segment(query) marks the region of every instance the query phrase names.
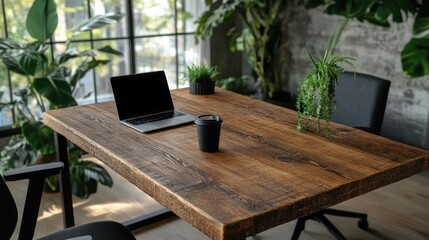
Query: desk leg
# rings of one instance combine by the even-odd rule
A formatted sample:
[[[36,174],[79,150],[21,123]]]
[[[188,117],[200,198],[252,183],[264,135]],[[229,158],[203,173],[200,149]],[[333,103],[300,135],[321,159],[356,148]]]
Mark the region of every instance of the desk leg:
[[[65,137],[55,132],[55,142],[56,146],[57,160],[64,163],[64,168],[61,172],[59,179],[61,196],[63,216],[64,226],[66,228],[71,227],[75,225],[74,220],[73,206],[71,188],[70,179],[69,164],[67,144],[67,141]]]

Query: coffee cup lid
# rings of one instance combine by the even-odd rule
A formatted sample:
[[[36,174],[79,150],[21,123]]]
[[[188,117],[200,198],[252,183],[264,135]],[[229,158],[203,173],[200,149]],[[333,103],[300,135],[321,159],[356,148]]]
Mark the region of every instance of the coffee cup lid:
[[[223,121],[219,116],[215,115],[199,115],[201,116],[197,116],[194,122],[197,124],[219,124],[223,122]]]

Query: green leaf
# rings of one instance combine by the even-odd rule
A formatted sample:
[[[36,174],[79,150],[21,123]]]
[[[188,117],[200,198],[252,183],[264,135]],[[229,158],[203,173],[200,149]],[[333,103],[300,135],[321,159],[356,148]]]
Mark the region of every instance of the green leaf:
[[[40,94],[45,97],[49,100],[52,105],[59,107],[63,107],[72,106],[77,104],[72,95],[71,89],[69,84],[65,81],[48,78],[35,78],[33,84],[34,89]]]
[[[97,49],[98,51],[106,53],[115,55],[120,56],[124,55],[120,52],[116,50],[109,46],[107,46]]]
[[[85,178],[91,178],[102,184],[106,186],[111,187],[113,186],[113,181],[111,177],[107,171],[100,165],[96,163],[89,161],[80,161],[82,167],[83,165],[85,174]]]
[[[24,122],[22,126],[22,132],[25,138],[34,150],[39,151],[42,155],[47,155],[55,153],[54,135],[51,129],[45,125],[38,122]]]
[[[12,39],[8,38],[0,38],[0,50],[17,50],[22,49],[22,45],[16,41]]]
[[[425,15],[421,13],[419,13],[415,19],[415,21],[413,27],[413,34],[416,35],[417,35],[424,32],[429,30],[429,14],[427,15]]]
[[[17,73],[21,75],[27,76],[28,74],[23,70],[18,62],[19,61],[15,58],[9,57],[11,58],[3,58],[2,60],[4,64],[7,68],[9,70],[13,72]]]
[[[391,0],[387,1],[373,0],[358,0],[360,1],[352,0],[343,1],[323,0],[306,0],[308,1],[303,1],[307,8],[312,8],[321,5],[325,5],[325,12],[329,14],[337,15],[352,19],[357,19],[360,21],[366,21],[381,26],[389,26],[389,16],[395,22],[402,22],[405,20],[409,13],[415,14],[420,5],[414,2],[416,1],[402,0]]]
[[[70,48],[72,49],[68,49],[59,55],[58,56],[56,59],[57,64],[59,65],[64,63],[71,59],[78,57],[79,57],[79,52],[74,48]]]
[[[39,63],[43,62],[43,58],[36,52],[28,51],[24,51],[19,57],[19,64],[22,70],[28,74],[29,75],[34,75],[36,71],[36,69]]]
[[[387,21],[387,19],[391,13],[390,5],[385,3],[378,7],[375,15],[376,19],[380,21]]]
[[[109,63],[109,60],[91,60],[93,61],[85,62],[81,63],[81,64],[72,76],[70,82],[70,86],[71,86],[73,90],[74,88],[80,79],[86,75],[89,71],[95,68],[100,65],[103,65]]]
[[[52,74],[50,75],[52,79],[56,80],[60,80],[63,81],[68,78],[71,74],[71,70],[67,67],[63,66],[56,68]]]
[[[71,186],[73,194],[81,198],[86,199],[92,194],[97,192],[97,183],[98,182],[93,179],[89,179],[89,180],[85,179],[83,170],[78,169],[76,170],[71,172]]]
[[[52,0],[35,0],[33,4],[28,13],[26,23],[27,29],[31,36],[36,39],[40,42],[44,42],[51,37],[54,32],[56,28],[58,23],[58,19],[55,2]]]
[[[89,161],[75,161],[71,166],[72,190],[75,195],[82,198],[87,199],[89,196],[97,191],[97,184],[98,182],[102,184],[110,187],[113,185],[113,181],[111,177],[107,171],[101,166],[93,162]]]
[[[90,30],[101,28],[117,22],[125,15],[121,13],[107,13],[109,14],[95,16],[95,17],[91,18],[75,27],[74,27],[72,31],[73,35],[76,35],[82,33],[80,32],[92,31]]]
[[[394,22],[402,22],[406,19],[403,18],[403,13],[405,17],[406,17],[408,13],[414,13],[417,11],[416,6],[408,0],[393,0],[389,1],[381,1],[378,5],[375,15],[376,19],[380,20],[381,21],[387,21],[388,17],[392,15],[392,18]]]
[[[218,26],[230,19],[231,19],[239,14],[244,14],[243,8],[244,10],[245,8],[244,6],[248,1],[241,0],[233,0],[231,1],[224,1],[213,11],[209,10],[205,12],[196,20],[197,26],[195,32],[195,36],[204,39],[204,38],[212,35],[214,29]],[[217,1],[208,3],[213,6],[218,3]],[[198,38],[195,39],[198,40]]]
[[[19,134],[12,137],[6,146],[1,150],[0,155],[0,174],[7,170],[15,168],[19,168],[25,166],[27,166],[33,163],[36,157],[36,153],[29,144],[24,138],[23,134]]]
[[[408,75],[412,77],[419,77],[429,75],[429,38],[412,38],[405,46],[401,53],[402,67],[404,72]]]

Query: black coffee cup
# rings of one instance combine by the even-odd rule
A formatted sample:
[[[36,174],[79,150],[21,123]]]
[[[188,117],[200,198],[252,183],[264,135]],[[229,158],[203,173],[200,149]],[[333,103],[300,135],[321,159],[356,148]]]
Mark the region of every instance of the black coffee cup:
[[[194,121],[196,125],[197,129],[198,141],[200,150],[204,152],[214,152],[218,151],[219,147],[220,133],[222,120],[219,116],[213,115],[200,115]]]

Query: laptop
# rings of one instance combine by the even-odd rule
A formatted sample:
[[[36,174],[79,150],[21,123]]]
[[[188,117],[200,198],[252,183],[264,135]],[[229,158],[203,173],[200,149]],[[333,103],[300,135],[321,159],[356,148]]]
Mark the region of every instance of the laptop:
[[[130,75],[111,77],[110,80],[120,122],[132,128],[141,132],[149,132],[193,122],[196,117],[182,112],[175,111],[169,89],[167,80],[164,71],[150,72]]]

